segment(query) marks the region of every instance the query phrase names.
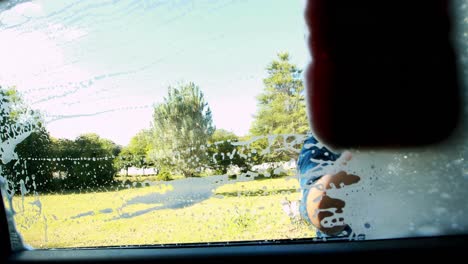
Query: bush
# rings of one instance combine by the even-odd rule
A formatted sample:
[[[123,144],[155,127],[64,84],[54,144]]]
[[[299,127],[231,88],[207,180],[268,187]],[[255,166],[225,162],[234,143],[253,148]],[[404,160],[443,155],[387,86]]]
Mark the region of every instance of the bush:
[[[157,176],[157,180],[164,181],[169,181],[173,180],[172,174],[166,169],[161,169],[158,174]]]

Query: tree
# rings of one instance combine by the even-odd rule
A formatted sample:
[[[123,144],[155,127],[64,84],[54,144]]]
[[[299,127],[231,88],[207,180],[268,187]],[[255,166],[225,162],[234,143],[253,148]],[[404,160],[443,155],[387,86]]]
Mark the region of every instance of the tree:
[[[223,129],[216,129],[214,133],[209,141],[208,154],[210,159],[209,162],[210,166],[217,171],[222,174],[226,174],[229,167],[232,165],[238,166],[242,170],[248,170],[247,159],[244,157],[242,157],[239,148],[233,144],[239,141],[239,139],[234,133],[227,131]]]
[[[152,161],[159,165],[160,169],[178,173],[190,178],[205,169],[202,164],[207,164],[208,156],[206,150],[206,145],[214,130],[210,107],[205,101],[204,96],[199,87],[192,83],[176,87],[169,87],[168,94],[163,103],[157,104],[154,108],[152,128],[152,146],[149,155]]]
[[[124,147],[117,158],[115,159],[114,164],[118,170],[122,169],[126,169],[126,176],[128,176],[128,168],[133,167],[142,168],[146,168],[150,167],[154,165],[151,161],[147,156],[151,148],[151,131],[149,130],[143,129],[134,136],[130,141],[129,146]]]
[[[50,139],[49,134],[43,126],[42,118],[39,112],[31,110],[24,102],[21,96],[14,87],[5,89],[0,86],[0,156],[1,170],[0,174],[8,178],[11,192],[21,189],[29,191],[35,190],[44,191],[48,189],[49,184],[52,177],[52,171],[36,158],[40,157],[48,157],[50,154]]]
[[[52,142],[49,134],[44,127],[39,127],[15,147],[19,158],[17,163],[14,162],[13,171],[21,171],[27,188],[29,190],[34,190],[44,192],[50,192],[53,188],[52,176],[53,172],[52,168],[41,159],[46,159],[52,157]],[[29,177],[29,181],[25,179]],[[18,167],[19,164],[22,167]]]
[[[128,146],[128,149],[132,156],[132,166],[145,169],[154,165],[148,157],[148,153],[150,152],[151,148],[151,141],[152,139],[150,130],[143,129],[134,136],[131,140]]]
[[[264,91],[257,97],[259,110],[258,111],[250,131],[252,135],[256,136],[274,134],[303,134],[309,131],[309,126],[307,118],[303,83],[301,79],[302,70],[289,62],[289,53],[279,53],[278,58],[267,66],[268,77],[264,79]]]
[[[120,170],[123,169],[126,171],[126,175],[124,176],[128,176],[128,169],[133,166],[134,166],[134,156],[133,154],[128,147],[124,147],[117,157],[114,160],[114,166],[116,170]]]
[[[13,88],[5,89],[0,86],[0,134],[1,150],[0,154],[2,163],[7,165],[10,161],[18,159],[18,155],[15,151],[16,146],[34,132],[40,125],[40,116],[35,112],[31,110],[26,106],[18,92]]]
[[[309,127],[306,110],[306,105],[304,91],[304,86],[301,78],[302,72],[298,67],[290,63],[290,58],[288,53],[279,53],[277,59],[272,61],[267,67],[268,76],[263,80],[264,84],[264,91],[257,97],[258,103],[258,110],[250,130],[251,136],[269,136],[270,139],[266,139],[258,140],[251,145],[252,149],[269,150],[280,149],[285,139],[281,137],[271,140],[272,135],[289,134],[304,134],[309,131]],[[272,151],[255,160],[258,162],[287,161],[297,157],[297,152],[285,151]]]
[[[51,161],[54,172],[57,176],[58,180],[57,184],[60,185],[60,189],[89,189],[106,187],[112,184],[116,171],[113,162],[114,159],[121,151],[120,147],[110,140],[101,138],[98,135],[90,133],[91,134],[84,134],[79,136],[73,141],[65,139],[53,139],[54,159]]]

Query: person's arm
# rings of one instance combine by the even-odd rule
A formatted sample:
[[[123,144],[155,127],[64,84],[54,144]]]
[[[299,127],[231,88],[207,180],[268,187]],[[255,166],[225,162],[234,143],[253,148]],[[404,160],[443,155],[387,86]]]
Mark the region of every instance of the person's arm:
[[[306,208],[308,216],[314,226],[327,235],[335,235],[341,233],[347,226],[345,219],[339,217],[333,224],[333,227],[326,227],[322,225],[322,220],[327,217],[333,216],[333,212],[327,211],[328,208],[340,214],[345,206],[345,201],[333,198],[327,195],[327,190],[334,188],[341,188],[342,185],[350,185],[358,182],[360,179],[357,175],[348,174],[343,171],[341,171],[333,175],[325,175],[315,182],[308,193],[307,197]],[[315,186],[322,186],[322,189],[313,187]]]

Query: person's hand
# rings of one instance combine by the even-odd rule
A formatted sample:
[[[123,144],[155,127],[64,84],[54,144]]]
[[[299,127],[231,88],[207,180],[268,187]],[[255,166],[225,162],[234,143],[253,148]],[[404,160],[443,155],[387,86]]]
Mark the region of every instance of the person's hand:
[[[346,203],[342,200],[333,198],[327,195],[327,190],[334,188],[338,189],[343,188],[349,185],[354,184],[360,181],[360,177],[355,175],[349,174],[343,171],[341,171],[333,175],[325,175],[312,186],[307,197],[307,213],[314,226],[327,235],[335,235],[341,233],[347,225],[344,218],[340,214],[342,213]]]

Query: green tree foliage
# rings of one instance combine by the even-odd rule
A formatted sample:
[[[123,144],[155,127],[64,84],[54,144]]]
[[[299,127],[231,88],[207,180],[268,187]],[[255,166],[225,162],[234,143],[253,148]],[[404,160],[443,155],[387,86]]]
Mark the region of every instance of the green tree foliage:
[[[130,141],[130,142],[128,146],[132,153],[133,153],[144,156],[148,153],[151,148],[151,142],[152,138],[151,135],[151,131],[146,129],[143,129],[134,136]]]
[[[169,87],[168,94],[163,103],[157,104],[154,108],[152,128],[152,146],[149,155],[151,159],[158,167],[164,171],[169,171],[182,174],[186,177],[191,177],[196,175],[206,168],[203,167],[208,161],[206,145],[208,141],[215,129],[213,123],[210,109],[199,87],[191,83],[177,87]]]
[[[208,148],[209,161],[210,167],[219,173],[226,174],[229,167],[232,165],[238,166],[241,170],[245,171],[249,169],[247,161],[247,157],[243,156],[239,148],[232,143],[238,142],[239,138],[233,133],[222,129],[216,129],[216,130],[209,141]]]
[[[22,173],[21,179],[25,180],[26,188],[29,190],[34,190],[42,192],[50,191],[53,187],[52,176],[53,171],[52,168],[39,159],[50,158],[52,149],[51,144],[51,139],[49,134],[45,128],[41,127],[32,132],[27,138],[17,145],[16,150],[18,154],[19,160],[13,164],[11,163],[13,171],[20,172]],[[19,180],[17,179],[13,181]]]
[[[302,71],[296,66],[290,63],[288,53],[279,53],[277,59],[270,63],[267,68],[268,76],[264,80],[264,90],[257,98],[259,107],[250,131],[252,135],[257,136],[273,134],[303,134],[309,131],[309,127],[307,117],[303,83],[301,77]]]
[[[2,165],[0,174],[9,180],[11,191],[20,190],[22,186],[24,190],[35,190],[42,191],[48,189],[52,175],[51,169],[37,160],[36,157],[48,157],[50,150],[50,141],[49,134],[43,126],[42,118],[39,113],[28,108],[18,92],[13,88],[9,88],[5,89],[0,86],[0,152],[1,156],[0,163]]]
[[[264,84],[264,91],[257,97],[258,103],[258,110],[250,130],[251,136],[270,136],[270,139],[259,140],[252,144],[252,148],[262,150],[269,149],[273,150],[281,145],[283,138],[279,137],[271,141],[271,135],[288,134],[305,134],[310,130],[307,118],[305,95],[303,82],[301,78],[302,70],[290,62],[290,58],[288,53],[279,53],[278,58],[272,61],[267,67],[268,76],[263,80]],[[285,151],[271,151],[256,159],[257,163],[277,161],[287,161],[293,158],[297,157],[297,153]]]
[[[134,158],[135,158],[133,154],[128,147],[124,147],[119,154],[114,160],[114,166],[117,171],[124,169],[126,172],[125,176],[128,176],[128,169],[131,167],[135,166],[134,163]]]
[[[119,155],[114,162],[115,167],[119,170],[124,169],[126,170],[126,174],[128,177],[128,168],[133,167],[142,168],[146,168],[151,167],[154,165],[151,161],[147,156],[151,149],[151,131],[144,129],[139,132],[132,138],[127,146],[123,148]]]
[[[0,139],[2,143],[1,147],[2,149],[1,156],[2,154],[1,160],[3,164],[7,164],[12,158],[17,159],[17,154],[14,150],[17,145],[38,129],[42,127],[41,119],[40,115],[27,107],[20,95],[14,88],[3,89],[0,85]]]
[[[113,161],[120,151],[120,147],[110,140],[104,139],[95,134],[82,134],[73,141],[65,139],[57,139],[53,140],[53,149],[54,157],[52,161],[49,161],[54,171],[55,184],[60,186],[55,186],[56,189],[81,189],[79,190],[93,189],[105,187],[113,184],[113,179],[116,173],[116,169],[113,165]]]

